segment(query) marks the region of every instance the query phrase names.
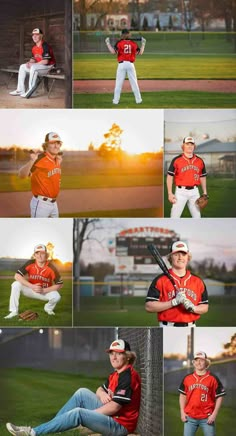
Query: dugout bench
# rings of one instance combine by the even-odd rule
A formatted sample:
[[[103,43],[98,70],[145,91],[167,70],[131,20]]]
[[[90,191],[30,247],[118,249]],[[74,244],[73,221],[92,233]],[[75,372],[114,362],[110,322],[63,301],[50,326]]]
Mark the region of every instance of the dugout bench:
[[[47,93],[49,99],[55,83],[58,80],[65,80],[65,74],[60,73],[56,73],[57,69],[55,69],[55,74],[53,69],[52,72],[38,77],[38,81],[37,86],[35,90],[39,87],[40,83],[43,83],[44,89]],[[8,76],[8,78],[5,82],[6,88],[9,89],[9,86],[11,81],[15,74],[18,74],[19,70],[19,68],[13,67],[8,67],[6,68],[1,68],[0,71]],[[48,82],[52,81],[50,84]]]

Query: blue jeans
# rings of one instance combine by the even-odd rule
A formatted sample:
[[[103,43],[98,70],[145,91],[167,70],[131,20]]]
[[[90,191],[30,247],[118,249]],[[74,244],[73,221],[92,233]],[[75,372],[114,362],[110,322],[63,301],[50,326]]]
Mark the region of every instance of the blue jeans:
[[[124,436],[128,435],[128,430],[117,422],[111,417],[95,412],[94,409],[101,407],[103,404],[95,394],[89,390],[84,388],[81,388],[75,392],[65,405],[61,408],[57,414],[52,420],[33,428],[37,436],[42,434],[62,432],[77,427],[81,425],[101,434],[105,436]]]
[[[215,424],[208,424],[207,422],[207,418],[205,419],[195,419],[188,416],[187,417],[187,422],[184,423],[184,436],[194,436],[199,428],[201,428],[203,432],[204,436],[215,436],[216,434],[215,428]]]

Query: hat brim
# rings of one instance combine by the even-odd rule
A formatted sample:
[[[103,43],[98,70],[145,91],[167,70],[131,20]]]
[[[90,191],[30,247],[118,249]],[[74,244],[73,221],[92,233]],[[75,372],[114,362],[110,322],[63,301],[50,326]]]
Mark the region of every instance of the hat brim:
[[[181,250],[176,250],[171,252],[170,254],[174,254],[179,252],[183,252],[187,254],[190,252],[183,249],[179,249]]]
[[[113,351],[121,353],[123,353],[127,350],[113,349],[106,349],[105,351],[108,353]]]
[[[211,361],[210,360],[206,358],[197,357],[193,359],[192,363],[195,362],[196,359],[200,359],[204,360],[207,364],[208,367],[211,363]]]

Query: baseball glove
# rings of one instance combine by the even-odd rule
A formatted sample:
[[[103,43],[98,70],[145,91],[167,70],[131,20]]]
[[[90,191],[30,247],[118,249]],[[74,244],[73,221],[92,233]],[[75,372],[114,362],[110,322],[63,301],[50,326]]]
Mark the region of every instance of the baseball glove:
[[[27,310],[19,314],[19,319],[21,320],[28,321],[32,321],[37,319],[39,315],[37,315],[39,314],[30,310]]]
[[[195,203],[200,210],[205,208],[206,207],[208,203],[209,197],[207,194],[202,194],[196,201]]]

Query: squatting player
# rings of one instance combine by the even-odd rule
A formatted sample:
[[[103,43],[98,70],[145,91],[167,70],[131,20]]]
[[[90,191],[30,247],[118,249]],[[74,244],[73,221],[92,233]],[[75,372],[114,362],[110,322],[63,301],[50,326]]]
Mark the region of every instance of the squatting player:
[[[42,244],[39,244],[34,247],[34,252],[33,259],[26,262],[23,266],[19,268],[15,275],[15,280],[11,287],[11,291],[9,309],[10,313],[4,319],[10,319],[18,315],[19,311],[19,302],[21,294],[29,298],[41,300],[45,302],[44,311],[49,315],[55,315],[54,311],[56,304],[60,301],[61,297],[58,291],[62,288],[63,282],[56,267],[53,262],[48,260],[48,255],[46,246]]]
[[[172,245],[168,258],[172,268],[169,271],[175,282],[180,292],[176,293],[174,286],[166,275],[162,274],[155,278],[150,285],[146,299],[146,303],[145,307],[147,312],[157,313],[160,326],[169,326],[182,327],[193,326],[200,317],[208,311],[208,295],[206,287],[202,279],[197,276],[192,274],[187,268],[188,262],[192,259],[186,242],[178,241]]]
[[[178,390],[180,394],[179,400],[181,420],[184,422],[184,436],[194,436],[199,428],[202,429],[204,436],[216,436],[215,421],[218,413],[222,404],[223,398],[226,395],[224,387],[218,377],[208,370],[210,362],[205,352],[199,350],[194,356],[193,365],[195,369],[194,372],[185,376],[180,385]]]
[[[43,33],[41,29],[35,28],[32,32],[32,38],[35,45],[32,48],[32,56],[30,60],[26,63],[21,65],[19,69],[17,89],[15,91],[11,91],[10,95],[14,96],[18,96],[27,98],[30,93],[32,89],[36,84],[38,76],[47,74],[49,71],[56,63],[53,51],[51,46],[47,42],[43,40]],[[29,85],[28,90],[29,91],[25,92],[25,80],[27,75],[29,75]]]
[[[201,158],[194,153],[195,147],[196,147],[195,140],[190,136],[183,138],[183,143],[181,147],[184,152],[173,159],[169,167],[167,177],[167,182],[168,200],[172,205],[170,218],[180,218],[186,204],[187,203],[190,213],[193,218],[201,218],[200,210],[195,203],[200,196],[198,187],[201,185],[202,193],[207,195],[207,191],[206,178],[207,174],[204,162]],[[175,194],[172,193],[173,185],[173,181],[175,185]]]
[[[138,47],[137,43],[130,38],[130,31],[127,29],[123,29],[121,33],[121,39],[116,43],[114,47],[111,46],[109,37],[105,40],[107,47],[111,54],[117,54],[118,65],[116,75],[116,81],[114,93],[113,104],[118,104],[119,102],[123,84],[127,74],[133,92],[134,94],[136,103],[139,104],[143,101],[142,100],[137,80],[136,70],[134,64],[137,55],[142,55],[144,51],[146,42],[144,38],[141,39],[141,48]]]
[[[44,152],[40,153],[32,151],[30,154],[30,161],[20,168],[19,173],[19,178],[31,177],[31,188],[33,195],[30,205],[31,213],[31,218],[45,218],[49,217],[53,218],[57,218],[59,215],[57,203],[57,197],[59,193],[61,180],[61,163],[62,159],[60,150],[62,143],[61,139],[58,134],[54,132],[51,132],[45,135],[45,141],[42,145]]]
[[[141,380],[139,375],[133,367],[136,357],[135,352],[131,351],[129,343],[121,338],[112,342],[108,351],[113,372],[109,376],[106,382],[97,389],[96,394],[88,389],[82,388],[78,389],[63,407],[59,411],[53,419],[34,428],[28,427],[19,427],[9,423],[6,424],[8,431],[15,436],[37,436],[50,433],[60,433],[71,429],[75,429],[81,425],[90,429],[94,432],[104,435],[115,436],[125,436],[135,431],[137,424],[139,413],[141,394]]]

